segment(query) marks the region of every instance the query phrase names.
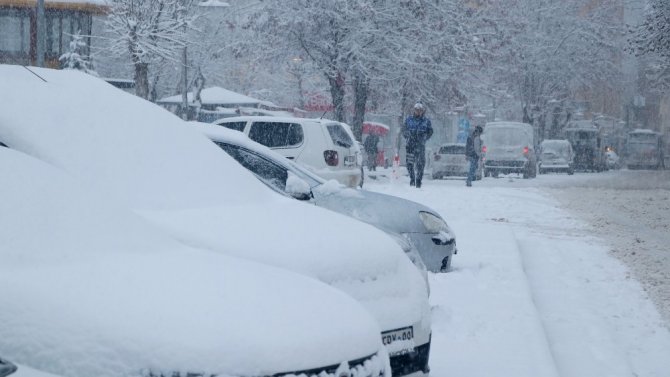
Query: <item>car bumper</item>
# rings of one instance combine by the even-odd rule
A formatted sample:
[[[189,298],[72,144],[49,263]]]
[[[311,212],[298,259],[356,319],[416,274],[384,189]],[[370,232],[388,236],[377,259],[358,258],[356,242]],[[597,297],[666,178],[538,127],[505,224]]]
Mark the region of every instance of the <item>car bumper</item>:
[[[522,173],[526,168],[529,160],[486,160],[484,164],[484,168],[488,170],[500,172],[504,174],[511,173]]]
[[[433,170],[433,175],[437,174],[447,176],[467,176],[469,168],[469,166],[461,165],[446,165],[434,164],[432,168]]]
[[[414,352],[398,355],[390,358],[390,363],[393,377],[409,375],[413,373],[420,372],[428,374],[430,370],[429,366],[430,344],[430,338],[428,342],[420,346],[416,347]]]
[[[437,235],[429,233],[407,233],[403,235],[408,238],[417,249],[428,271],[435,272],[443,272],[449,268],[451,263],[452,255],[457,253],[457,247],[455,238],[445,243],[435,239]]]

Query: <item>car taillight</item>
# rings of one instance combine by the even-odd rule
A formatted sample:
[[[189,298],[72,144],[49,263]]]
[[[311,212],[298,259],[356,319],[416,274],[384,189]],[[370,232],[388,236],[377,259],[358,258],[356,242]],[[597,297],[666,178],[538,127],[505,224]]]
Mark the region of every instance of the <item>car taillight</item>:
[[[482,146],[482,152],[485,153],[487,152],[487,147],[486,146]]]
[[[437,161],[438,161],[442,158],[441,157],[439,154],[435,154],[434,156],[434,160]]]
[[[524,155],[528,155],[529,153],[529,147],[525,146],[527,147],[524,147],[523,152]]]
[[[324,151],[324,157],[325,161],[328,166],[336,166],[340,163],[339,162],[338,152],[333,150],[328,150]]]

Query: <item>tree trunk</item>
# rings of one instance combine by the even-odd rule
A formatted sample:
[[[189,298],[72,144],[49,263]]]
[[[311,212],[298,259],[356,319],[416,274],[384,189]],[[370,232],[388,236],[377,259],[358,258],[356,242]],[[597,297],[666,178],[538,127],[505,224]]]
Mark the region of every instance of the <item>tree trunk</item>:
[[[345,81],[343,76],[341,72],[337,72],[337,73],[334,77],[330,75],[327,77],[330,85],[331,94],[334,110],[335,120],[341,122],[345,122],[344,102],[345,86]]]
[[[357,73],[354,80],[354,116],[352,124],[354,135],[358,141],[362,141],[362,129],[365,116],[366,106],[368,96],[369,84],[369,79],[360,73]]]
[[[136,95],[142,98],[147,99],[149,98],[149,91],[148,68],[148,63],[137,62],[134,66],[135,70],[135,87]]]

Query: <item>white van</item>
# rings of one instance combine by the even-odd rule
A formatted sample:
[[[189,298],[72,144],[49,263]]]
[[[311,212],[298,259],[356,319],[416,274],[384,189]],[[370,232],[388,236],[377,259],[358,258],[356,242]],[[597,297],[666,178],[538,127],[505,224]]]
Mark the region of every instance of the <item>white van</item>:
[[[522,175],[524,179],[529,178],[535,178],[537,171],[537,159],[535,150],[534,133],[533,127],[529,124],[516,122],[490,122],[485,125],[482,137],[482,146],[484,171],[484,175],[496,177],[500,174],[504,174],[517,173]]]
[[[243,116],[239,117],[226,118],[213,122],[227,128],[243,132],[251,139],[276,151],[285,157],[298,162],[306,166],[315,173],[327,179],[335,179],[350,187],[355,187],[360,183],[361,173],[359,158],[361,151],[348,125],[334,120],[260,116]]]

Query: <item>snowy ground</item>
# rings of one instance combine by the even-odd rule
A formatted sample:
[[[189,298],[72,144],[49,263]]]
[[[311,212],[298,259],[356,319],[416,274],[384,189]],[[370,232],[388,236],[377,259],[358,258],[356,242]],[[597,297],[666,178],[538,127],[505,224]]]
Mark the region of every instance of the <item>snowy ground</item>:
[[[409,188],[406,177],[390,181],[384,177],[366,180],[366,188],[408,198],[431,206],[444,216],[456,233],[460,252],[453,260],[453,272],[431,276],[433,316],[433,349],[431,355],[432,376],[561,376],[566,377],[617,376],[670,376],[670,333],[668,329],[668,224],[670,220],[670,177],[669,173],[617,171],[599,174],[549,175],[530,180],[505,177],[500,179],[487,178],[468,189],[460,179],[435,181],[425,180],[422,189]],[[659,312],[665,313],[666,322]]]

